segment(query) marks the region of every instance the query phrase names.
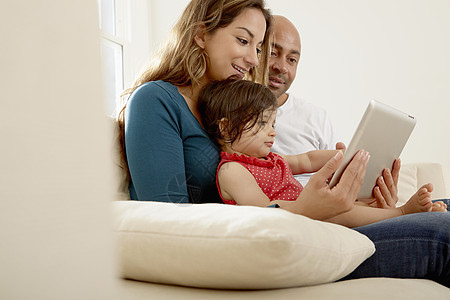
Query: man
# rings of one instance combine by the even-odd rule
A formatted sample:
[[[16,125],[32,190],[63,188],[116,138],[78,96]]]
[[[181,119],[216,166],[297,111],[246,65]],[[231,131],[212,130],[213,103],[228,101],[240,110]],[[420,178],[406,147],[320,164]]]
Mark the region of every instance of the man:
[[[272,150],[281,154],[292,155],[307,152],[313,150],[320,150],[335,149],[337,140],[333,127],[325,110],[311,103],[309,103],[287,92],[295,78],[301,52],[301,45],[300,36],[296,28],[287,18],[280,16],[274,16],[274,39],[269,66],[269,87],[276,97],[279,105],[276,124],[277,135]],[[304,187],[312,174],[302,174],[294,176]],[[337,147],[341,148],[345,146],[340,142]]]
[[[300,35],[294,25],[286,18],[282,16],[274,16],[274,41],[269,66],[269,87],[276,97],[279,105],[276,124],[277,135],[272,150],[281,154],[293,155],[314,150],[339,149],[345,149],[343,142],[338,142],[332,125],[325,110],[294,96],[286,92],[295,78],[301,51]],[[398,200],[397,187],[401,162],[398,158],[394,163],[392,172],[387,168],[377,180],[377,185],[374,189],[374,194],[376,201],[372,201],[371,205],[383,208],[394,207]],[[304,187],[312,174],[302,174],[294,176]]]

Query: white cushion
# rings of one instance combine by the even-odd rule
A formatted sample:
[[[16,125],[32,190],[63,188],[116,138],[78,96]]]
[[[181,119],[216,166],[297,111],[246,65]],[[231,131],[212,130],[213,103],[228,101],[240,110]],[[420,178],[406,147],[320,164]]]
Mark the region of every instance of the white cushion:
[[[172,284],[205,288],[232,289],[266,289],[313,285],[335,281],[348,274],[374,252],[374,244],[366,237],[353,230],[334,224],[317,221],[276,208],[266,208],[212,204],[183,205],[168,203],[129,201],[118,201],[114,204],[118,235],[118,250],[121,272],[124,278],[150,282]]]
[[[403,164],[400,170],[398,186],[398,194],[399,200],[396,206],[401,206],[409,200],[412,195],[416,193],[419,188],[423,185],[432,182],[434,189],[431,196],[431,200],[439,199],[450,198],[450,190],[449,186],[450,180],[450,176],[447,169],[445,169],[440,163],[431,163],[417,163]]]
[[[417,166],[414,164],[405,164],[401,166],[399,175],[398,190],[398,201],[396,206],[398,207],[403,205],[410,199],[412,195],[416,193],[418,188],[417,183]]]

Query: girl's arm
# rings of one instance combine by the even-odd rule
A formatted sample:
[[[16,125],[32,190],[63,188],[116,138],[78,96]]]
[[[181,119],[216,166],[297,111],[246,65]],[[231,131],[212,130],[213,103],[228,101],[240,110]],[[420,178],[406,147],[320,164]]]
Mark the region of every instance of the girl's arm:
[[[313,150],[306,153],[295,155],[283,155],[290,167],[294,175],[297,174],[317,172],[321,168],[325,165],[325,163],[331,159],[339,150]]]
[[[239,163],[235,162],[228,162],[221,166],[218,172],[218,178],[219,188],[223,198],[227,200],[234,200],[239,205],[249,205],[253,206],[266,207],[273,204],[280,204],[291,201],[276,200],[272,201],[267,197],[259,186],[251,173]]]
[[[360,205],[355,205],[351,210],[347,212],[326,220],[325,221],[334,223],[348,227],[352,228],[366,225],[394,217],[401,216],[402,214],[401,210],[396,208],[392,209],[386,209]]]

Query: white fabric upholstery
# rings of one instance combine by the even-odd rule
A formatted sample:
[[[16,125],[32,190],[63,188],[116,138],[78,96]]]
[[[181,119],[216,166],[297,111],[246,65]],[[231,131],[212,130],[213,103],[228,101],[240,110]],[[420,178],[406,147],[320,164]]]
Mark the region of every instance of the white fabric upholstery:
[[[423,185],[427,183],[432,183],[434,188],[432,195],[432,199],[437,199],[450,198],[450,179],[448,171],[441,165],[437,163],[417,163],[413,164],[411,163],[402,165],[399,176],[398,191],[398,195],[399,199],[398,206],[402,205]]]
[[[228,226],[224,224],[226,217],[206,209],[197,214],[190,213],[189,207],[177,207],[173,203],[170,209],[179,211],[161,223],[156,222],[163,211],[146,202],[118,201],[114,204],[119,235],[118,244],[119,259],[122,275],[133,279],[210,287],[216,285],[213,281],[218,277],[206,279],[207,275],[217,276],[218,271],[229,275],[221,284],[228,289],[228,278],[235,280],[249,274],[264,279],[268,276],[277,276],[276,284],[286,276],[292,276],[293,272],[284,261],[272,266],[260,256],[256,257],[251,256],[243,269],[248,268],[251,263],[260,258],[261,264],[254,266],[253,273],[243,273],[239,267],[231,271],[230,266],[237,266],[235,259],[241,259],[245,256],[235,256],[227,250],[242,251],[223,244],[214,245],[219,238],[205,235],[212,225],[216,231],[230,233]],[[450,299],[450,290],[434,282],[426,280],[379,278],[362,279],[330,283],[313,286],[271,290],[237,291],[193,288],[120,279],[118,299],[128,300],[155,299],[296,299],[380,299],[387,295],[397,300],[405,299]],[[432,182],[434,186],[433,199],[450,198],[450,179],[448,171],[442,165],[435,163],[403,164],[400,174],[399,185],[399,206],[403,203],[425,183]],[[330,224],[325,225],[319,222],[310,222],[305,218],[299,216],[298,221],[306,223],[293,233],[293,227],[288,228],[284,239],[293,234],[292,238],[299,242],[309,239],[317,244],[321,244],[316,236],[330,236],[333,241],[343,246],[341,253],[336,252],[336,257],[340,255],[348,262],[356,263],[355,257],[345,255],[355,242],[362,242],[365,246],[367,242],[358,236],[346,246],[347,241],[334,240],[339,237],[329,234],[336,231],[347,237],[347,231]],[[254,211],[251,217],[243,216],[247,231],[253,226],[259,226],[268,216],[263,215],[256,217],[255,213],[265,212],[270,215],[275,212],[278,216],[270,216],[272,222],[264,224],[252,235],[263,234],[261,227],[267,227],[268,232],[282,229],[274,222],[287,213],[276,209],[248,208],[229,206],[225,208],[242,212]],[[331,281],[349,271],[350,265],[335,266],[340,260],[332,261],[329,250],[319,258],[332,262],[333,270],[331,275],[322,274],[322,270],[317,269],[313,279],[301,278],[297,283],[293,277],[283,286],[292,286]],[[205,256],[206,260],[194,251],[192,257],[196,260],[187,263],[190,269],[184,270],[186,265],[178,254],[185,249],[173,246],[187,247],[188,241],[200,251],[205,251],[204,247],[215,247],[217,260],[208,265],[213,256]],[[118,178],[117,200],[129,199],[127,189],[128,183],[116,148],[113,153]],[[180,238],[174,238],[170,245],[170,235],[179,230],[192,238],[196,235],[186,223],[204,229],[202,243],[193,243],[193,239],[187,238],[186,243],[180,244]],[[165,246],[159,246],[160,254],[167,253],[164,258],[146,250],[156,248],[156,238],[165,240]],[[316,257],[311,243],[307,248],[309,257]],[[247,238],[240,241],[249,241],[246,250],[251,248],[253,239]],[[287,250],[277,245],[272,239],[273,249]],[[165,233],[158,237],[158,229],[166,227]],[[324,268],[330,273],[330,265],[320,264]],[[265,289],[273,287],[274,282],[261,287]],[[260,282],[251,285],[254,289],[264,283]],[[282,252],[274,251],[274,256],[281,257]],[[297,267],[302,264],[292,260],[293,266]],[[335,243],[331,250],[338,250]],[[240,231],[231,227],[237,235]],[[115,143],[118,139],[116,126]],[[320,248],[320,253],[324,253],[325,248]],[[295,254],[290,253],[289,257],[295,258]],[[163,269],[166,264],[171,269]],[[232,220],[234,213],[228,216]],[[179,221],[188,218],[185,223]],[[306,257],[300,256],[301,262]],[[285,241],[279,245],[289,244]],[[244,283],[250,287],[250,282]],[[168,210],[171,204],[167,204]],[[241,223],[232,222],[236,225]]]
[[[126,201],[119,201],[114,205],[118,223],[118,231],[119,259],[123,277],[142,281],[221,289],[265,289],[312,285],[335,281],[348,274],[374,252],[374,245],[367,237],[345,227],[329,223],[317,221],[279,209],[213,204],[180,205],[169,203]]]
[[[192,288],[168,285],[139,282],[128,280],[121,280],[119,286],[117,299],[122,300],[146,300],[150,299],[167,300],[260,300],[268,299],[269,300],[290,300],[295,299],[318,300],[378,300],[382,299],[395,300],[437,300],[450,299],[450,289],[429,280],[411,279],[376,278],[368,278],[364,279],[350,280],[313,286],[283,289],[240,291],[204,289]]]

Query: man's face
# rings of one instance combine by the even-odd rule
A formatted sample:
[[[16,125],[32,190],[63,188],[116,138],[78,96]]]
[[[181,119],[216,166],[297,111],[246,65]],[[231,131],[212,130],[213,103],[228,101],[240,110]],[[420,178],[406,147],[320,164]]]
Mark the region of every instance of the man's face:
[[[295,78],[298,64],[300,57],[301,46],[299,34],[293,25],[285,19],[275,18],[275,29],[274,42],[272,45],[271,55],[269,65],[269,84],[268,86],[277,98],[279,97],[287,91]]]

